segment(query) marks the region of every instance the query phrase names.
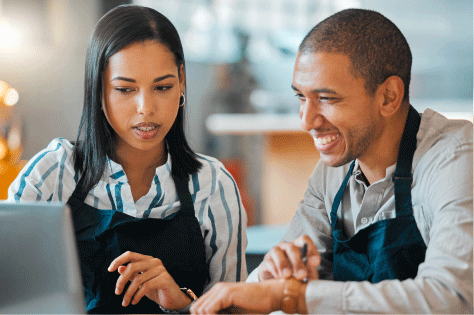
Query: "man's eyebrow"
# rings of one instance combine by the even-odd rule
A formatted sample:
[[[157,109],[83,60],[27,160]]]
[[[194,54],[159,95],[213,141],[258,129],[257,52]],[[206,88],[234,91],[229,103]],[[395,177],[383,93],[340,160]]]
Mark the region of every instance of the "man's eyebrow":
[[[114,78],[110,81],[119,80],[125,81],[129,82],[136,83],[136,80],[135,80],[131,78],[123,77],[119,76]],[[158,82],[170,77],[175,77],[175,75],[169,74],[162,76],[154,79],[153,82]]]
[[[337,92],[333,90],[326,88],[323,88],[319,89],[314,89],[309,92],[314,93],[324,93],[333,94],[337,94]],[[300,91],[293,85],[291,85],[291,88],[295,91]]]
[[[333,90],[326,88],[322,88],[320,89],[315,89],[310,91],[313,93],[322,93],[337,94],[337,92]]]

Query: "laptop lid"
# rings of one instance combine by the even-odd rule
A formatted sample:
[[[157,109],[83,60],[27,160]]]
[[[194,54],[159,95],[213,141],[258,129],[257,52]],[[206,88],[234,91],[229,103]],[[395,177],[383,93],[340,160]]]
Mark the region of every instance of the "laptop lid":
[[[0,202],[0,313],[85,313],[85,306],[81,276],[71,212],[67,205],[56,203],[15,204]]]

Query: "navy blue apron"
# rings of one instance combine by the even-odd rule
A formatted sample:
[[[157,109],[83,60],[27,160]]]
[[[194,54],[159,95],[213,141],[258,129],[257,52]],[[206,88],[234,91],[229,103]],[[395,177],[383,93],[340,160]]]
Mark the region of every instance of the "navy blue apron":
[[[415,278],[419,266],[425,259],[426,246],[417,227],[413,215],[411,197],[411,190],[412,176],[411,172],[413,157],[416,147],[416,135],[418,131],[421,119],[417,111],[411,105],[401,141],[396,168],[393,178],[395,193],[395,202],[396,218],[379,221],[361,230],[352,237],[347,239],[337,217],[337,213],[343,194],[354,168],[355,160],[351,165],[349,170],[334,200],[331,213],[331,223],[333,232],[333,264],[334,280],[341,281],[367,281],[375,283],[388,279],[395,279],[404,280],[410,278]]]
[[[88,313],[162,313],[158,305],[146,297],[142,298],[138,304],[122,307],[123,296],[129,284],[125,288],[120,296],[114,294],[116,282],[119,276],[119,272],[108,272],[107,268],[115,258],[127,251],[131,251],[159,258],[178,286],[189,288],[198,295],[202,294],[204,286],[209,277],[209,272],[206,260],[204,240],[202,236],[200,226],[196,218],[192,200],[188,187],[188,181],[177,178],[173,178],[181,204],[180,210],[171,219],[137,218],[114,210],[99,210],[84,203],[87,193],[81,193],[82,177],[68,202],[72,210],[75,228],[86,300],[86,306]]]

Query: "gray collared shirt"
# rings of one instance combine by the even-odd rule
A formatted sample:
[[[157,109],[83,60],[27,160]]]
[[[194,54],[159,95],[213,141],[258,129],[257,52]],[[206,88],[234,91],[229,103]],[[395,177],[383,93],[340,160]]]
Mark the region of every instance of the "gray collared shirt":
[[[319,272],[320,280],[310,282],[305,293],[308,313],[473,313],[473,132],[472,123],[464,120],[449,120],[428,108],[422,116],[413,163],[412,203],[415,220],[427,248],[425,261],[420,265],[415,279],[400,280],[388,280],[373,284],[366,281],[360,282],[351,281],[345,282],[332,281],[332,233],[330,219],[331,206],[350,164],[335,168],[326,166],[320,160],[308,182],[308,187],[283,240],[292,240],[304,234],[309,235],[314,241],[322,258]],[[360,230],[378,221],[395,217],[394,185],[391,179],[397,164],[387,167],[385,178],[367,187],[356,161],[355,170],[349,181],[348,190],[344,193],[338,215],[342,220],[347,237],[351,237]],[[256,270],[249,281],[256,275]]]

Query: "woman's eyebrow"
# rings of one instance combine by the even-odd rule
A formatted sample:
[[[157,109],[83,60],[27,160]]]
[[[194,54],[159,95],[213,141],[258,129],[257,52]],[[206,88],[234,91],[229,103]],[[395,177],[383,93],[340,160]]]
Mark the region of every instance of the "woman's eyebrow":
[[[131,78],[123,77],[119,76],[114,78],[110,81],[119,80],[125,81],[129,82],[136,83],[136,80],[135,80]],[[172,74],[168,74],[154,79],[153,82],[158,82],[170,77],[176,77],[176,76]]]

